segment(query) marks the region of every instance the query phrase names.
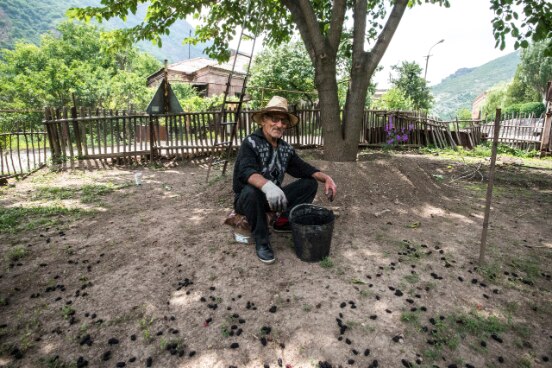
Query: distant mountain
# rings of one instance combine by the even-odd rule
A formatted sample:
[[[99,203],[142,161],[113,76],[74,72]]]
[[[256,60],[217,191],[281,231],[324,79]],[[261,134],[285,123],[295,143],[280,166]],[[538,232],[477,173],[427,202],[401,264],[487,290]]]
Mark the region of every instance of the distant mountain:
[[[461,108],[467,108],[471,110],[472,103],[475,98],[500,82],[506,82],[513,79],[516,69],[520,61],[519,50],[474,68],[462,68],[446,78],[440,83],[431,88],[435,100],[432,115],[440,117],[442,119],[449,119],[454,118],[457,110]]]
[[[100,0],[43,0],[39,1],[19,0],[0,0],[0,48],[13,48],[16,41],[22,41],[38,44],[41,34],[54,29],[56,24],[65,19],[65,11],[71,7],[77,7],[96,6],[100,5]],[[151,54],[160,60],[167,59],[171,62],[197,57],[202,57],[206,56],[203,51],[207,44],[190,45],[182,45],[182,40],[193,32],[192,26],[185,21],[179,21],[172,26],[170,35],[162,37],[163,47],[159,48],[148,41],[138,42],[137,47]],[[128,13],[126,24],[117,18],[99,25],[107,29],[121,28],[135,26],[143,20],[146,12],[146,6],[142,4],[135,15]]]

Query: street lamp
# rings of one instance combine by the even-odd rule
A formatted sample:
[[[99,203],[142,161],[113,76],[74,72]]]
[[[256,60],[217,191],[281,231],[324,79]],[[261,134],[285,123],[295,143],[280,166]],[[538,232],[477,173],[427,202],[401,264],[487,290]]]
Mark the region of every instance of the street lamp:
[[[436,43],[429,49],[428,54],[424,57],[426,58],[426,62],[424,78],[426,81],[427,83],[427,75],[428,63],[430,56],[433,56],[429,53],[431,52],[432,48],[439,44],[443,43],[446,40],[442,39]]]

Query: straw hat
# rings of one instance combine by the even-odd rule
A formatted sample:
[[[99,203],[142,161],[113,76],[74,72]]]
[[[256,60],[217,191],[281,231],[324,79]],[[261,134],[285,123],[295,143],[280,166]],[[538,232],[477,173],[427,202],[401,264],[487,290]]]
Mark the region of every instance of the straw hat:
[[[252,115],[252,119],[259,124],[261,124],[263,116],[268,113],[273,112],[283,113],[287,115],[290,122],[287,128],[288,129],[294,126],[299,122],[299,118],[295,115],[288,112],[288,104],[287,99],[279,96],[273,96],[270,100],[265,108],[257,112]]]

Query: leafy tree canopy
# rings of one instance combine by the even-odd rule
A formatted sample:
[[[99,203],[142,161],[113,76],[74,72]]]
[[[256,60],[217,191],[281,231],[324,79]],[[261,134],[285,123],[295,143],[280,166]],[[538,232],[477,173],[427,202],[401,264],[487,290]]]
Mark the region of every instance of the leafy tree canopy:
[[[402,91],[405,97],[411,101],[412,107],[416,110],[428,110],[431,106],[433,99],[430,89],[427,85],[427,81],[421,76],[422,72],[422,67],[415,62],[402,61],[402,63],[392,66],[392,70],[398,74],[397,76],[391,76],[390,81],[396,88]]]
[[[309,58],[303,43],[294,41],[274,47],[266,48],[256,56],[251,69],[251,76],[248,90],[254,101],[258,101],[262,104],[261,99],[267,100],[276,94],[287,98],[290,103],[296,103],[302,101],[306,101],[313,103],[317,98],[315,89],[314,76],[315,74],[313,66]]]
[[[515,49],[528,47],[531,40],[534,42],[544,41],[544,46],[543,51],[547,57],[552,57],[552,3],[548,0],[490,0],[491,4],[491,8],[494,12],[495,16],[492,22],[494,36],[496,40],[496,46],[504,50],[506,43],[505,37],[509,34],[516,40],[514,45]],[[521,15],[519,11],[521,8]]]
[[[153,93],[145,85],[144,80],[150,74],[159,69],[160,63],[156,60],[131,48],[110,52],[104,49],[99,30],[95,27],[71,22],[66,22],[59,25],[56,33],[49,33],[42,36],[40,46],[26,43],[18,43],[13,50],[2,50],[2,57],[0,61],[0,103],[5,107],[34,109],[49,106],[61,107],[72,105],[72,93],[76,98],[79,107],[128,108],[130,104],[143,109]]]
[[[527,49],[522,51],[521,56],[520,69],[521,79],[528,85],[541,95],[541,97],[544,101],[546,90],[546,85],[549,80],[552,80],[552,55],[547,56],[547,43],[544,41],[530,45]]]
[[[411,99],[407,96],[403,90],[397,87],[392,87],[383,94],[380,99],[375,99],[372,103],[371,107],[375,109],[388,110],[392,110],[409,111],[414,109],[413,103]]]
[[[326,144],[325,157],[330,160],[347,161],[356,159],[358,138],[362,127],[363,111],[371,78],[386,50],[407,8],[425,3],[436,3],[449,7],[449,0],[375,0],[359,1],[337,0],[251,0],[247,1],[239,0],[216,1],[206,0],[184,1],[156,0],[150,1],[144,23],[129,29],[117,31],[113,38],[115,46],[145,39],[161,42],[160,35],[168,33],[171,24],[190,15],[198,19],[200,24],[196,29],[196,38],[186,42],[197,42],[211,39],[214,44],[207,50],[211,56],[224,59],[229,57],[228,42],[236,36],[236,31],[239,25],[255,34],[264,34],[266,45],[276,45],[289,41],[295,30],[299,32],[315,71],[314,82],[319,95],[324,140]],[[125,18],[129,11],[136,14],[137,6],[147,0],[102,0],[102,6],[69,10],[69,14],[80,19],[89,19],[93,17],[99,20],[121,17]],[[350,42],[345,45],[346,51],[351,57],[348,88],[343,115],[340,110],[338,79],[338,54],[344,34],[350,32]],[[528,22],[539,22],[537,17],[549,8],[545,5],[528,13]],[[494,22],[495,36],[499,39],[512,30]],[[543,3],[547,0],[515,0],[523,3]],[[490,0],[491,4],[510,3],[514,0]],[[352,29],[348,31],[345,27],[347,18],[352,20]],[[544,35],[539,30],[538,37]]]

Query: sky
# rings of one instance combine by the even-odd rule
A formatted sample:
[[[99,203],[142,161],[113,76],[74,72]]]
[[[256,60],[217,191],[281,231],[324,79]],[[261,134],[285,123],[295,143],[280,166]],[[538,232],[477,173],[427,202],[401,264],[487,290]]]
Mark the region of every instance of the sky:
[[[450,9],[431,4],[424,4],[407,10],[380,64],[384,69],[375,75],[373,81],[377,83],[379,88],[388,88],[390,67],[403,61],[415,61],[425,70],[426,55],[431,47],[444,38],[444,42],[432,48],[427,70],[427,78],[429,85],[434,85],[459,69],[465,67],[476,67],[514,51],[513,41],[509,40],[504,51],[494,48],[495,42],[492,31],[492,24],[493,12],[489,8],[490,4],[489,0],[451,0]]]

